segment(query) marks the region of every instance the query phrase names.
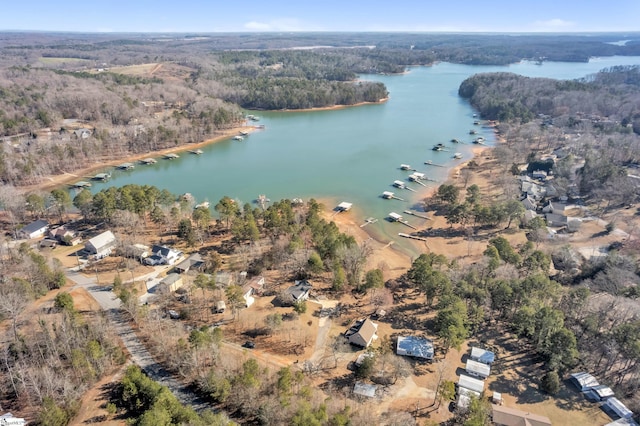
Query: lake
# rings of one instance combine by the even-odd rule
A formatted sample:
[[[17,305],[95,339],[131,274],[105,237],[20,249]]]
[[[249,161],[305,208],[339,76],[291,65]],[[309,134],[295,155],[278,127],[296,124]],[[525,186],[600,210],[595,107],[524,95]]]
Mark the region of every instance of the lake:
[[[471,106],[457,95],[458,86],[466,78],[476,73],[506,71],[528,76],[567,79],[579,78],[611,66],[640,64],[640,57],[593,58],[589,63],[570,63],[546,62],[541,65],[526,61],[508,66],[472,66],[443,63],[428,67],[412,67],[407,74],[389,76],[363,75],[361,79],[381,81],[387,86],[391,97],[386,103],[334,110],[306,112],[257,112],[265,129],[251,134],[242,141],[228,140],[206,146],[201,156],[184,152],[175,160],[158,159],[157,165],[139,166],[129,172],[112,171],[112,180],[105,183],[95,182],[92,190],[97,191],[108,186],[121,186],[129,183],[154,185],[176,194],[191,193],[198,202],[208,200],[213,205],[226,194],[243,204],[255,200],[260,193],[273,200],[298,197],[307,200],[312,197],[323,200],[329,210],[342,201],[354,203],[354,209],[349,214],[362,221],[369,216],[380,220],[366,227],[369,233],[382,240],[394,240],[402,247],[411,247],[396,233],[412,231],[405,226],[383,220],[392,211],[401,213],[420,199],[420,193],[391,187],[394,180],[403,180],[412,188],[423,193],[425,188],[406,180],[410,172],[400,170],[400,164],[408,164],[437,182],[445,180],[451,166],[471,158],[472,138],[484,136],[487,144],[492,145],[495,139],[492,129],[481,125],[475,125]],[[382,191],[392,191],[407,201],[381,199]],[[425,226],[425,220],[408,216],[408,221],[417,226]],[[431,149],[436,143],[443,143],[448,151],[436,152]],[[446,167],[425,166],[427,160]],[[454,152],[461,152],[462,160],[453,159]],[[452,137],[467,143],[451,144]],[[470,136],[470,129],[477,129],[478,135]],[[427,186],[435,187],[439,183],[425,182]]]

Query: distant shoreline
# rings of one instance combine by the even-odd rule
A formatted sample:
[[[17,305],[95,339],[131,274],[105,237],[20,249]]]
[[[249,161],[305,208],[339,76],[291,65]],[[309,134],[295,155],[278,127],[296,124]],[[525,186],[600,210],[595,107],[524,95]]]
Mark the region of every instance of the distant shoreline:
[[[313,112],[317,111],[338,110],[367,105],[373,105],[382,104],[388,101],[391,97],[387,97],[379,100],[378,101],[364,102],[348,105],[338,105],[323,107],[319,107],[300,109],[290,109],[272,110],[268,111],[279,112],[293,113],[300,112]]]
[[[212,138],[200,142],[181,145],[175,147],[142,153],[133,154],[104,161],[92,164],[83,168],[61,174],[44,177],[42,181],[36,184],[18,187],[18,189],[24,192],[37,191],[35,190],[48,191],[81,180],[87,180],[97,172],[106,168],[113,168],[120,164],[129,162],[134,163],[145,158],[153,158],[171,153],[186,152],[212,144],[226,140],[243,132],[251,133],[258,130],[258,126],[248,126],[244,125],[220,131],[221,134]]]

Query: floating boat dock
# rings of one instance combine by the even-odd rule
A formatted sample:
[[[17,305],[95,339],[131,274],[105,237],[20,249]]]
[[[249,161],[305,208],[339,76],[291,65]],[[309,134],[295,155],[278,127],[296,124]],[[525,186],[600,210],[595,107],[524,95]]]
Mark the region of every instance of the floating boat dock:
[[[104,181],[108,180],[111,176],[110,174],[106,173],[101,173],[97,174],[90,179],[94,180],[99,181]]]
[[[70,185],[73,187],[76,188],[88,188],[92,186],[90,182],[84,181],[80,181]]]
[[[371,217],[370,217],[365,220],[365,221],[366,222],[359,226],[361,227],[361,228],[367,225],[375,223],[379,220],[378,219]]]
[[[454,159],[461,159],[462,157],[462,153],[456,152],[453,156]]]
[[[388,199],[394,199],[402,201],[406,201],[405,200],[396,196],[395,195],[393,192],[388,191],[384,191],[382,195],[383,198]]]
[[[425,165],[429,165],[439,167],[446,167],[443,165],[434,163],[430,160],[428,160],[424,162]]]
[[[426,216],[418,214],[418,213],[413,212],[409,210],[405,210],[404,213],[407,214],[424,219],[425,219],[429,220],[430,218]]]
[[[414,170],[410,165],[406,164],[401,164],[400,167],[401,170],[412,171]]]
[[[334,208],[334,212],[332,216],[332,217],[342,212],[346,212],[352,209],[353,204],[349,202],[341,202],[339,205]]]
[[[144,158],[146,159],[142,159],[141,158],[140,163],[147,165],[154,164],[158,163],[156,162],[158,161],[153,158]]]
[[[420,173],[416,172],[416,173],[411,174],[408,178],[412,181],[417,183],[425,187],[426,187],[426,183],[425,185],[421,180],[425,179],[425,175],[422,173]]]
[[[417,192],[415,190],[407,186],[406,185],[403,181],[397,180],[395,180],[393,184],[393,186],[398,187],[396,188],[405,189],[413,192]]]
[[[179,158],[179,155],[174,153],[169,153],[164,155],[164,158],[168,160],[171,160]]]
[[[239,141],[243,141],[244,139],[244,137],[239,135],[237,135],[233,137],[233,140]]]
[[[188,152],[196,155],[200,155],[203,154],[203,151],[199,149],[195,149],[197,150],[189,150]]]
[[[398,235],[402,237],[407,238],[423,241],[427,242],[427,238],[425,237],[415,236],[410,234],[402,233],[398,233]]]
[[[417,229],[417,228],[410,224],[405,220],[404,221],[403,216],[397,213],[393,212],[390,212],[388,216],[391,221],[401,223],[413,229]]]
[[[117,166],[116,165],[116,169],[121,170],[130,170],[135,168],[135,165],[132,163],[124,163]]]

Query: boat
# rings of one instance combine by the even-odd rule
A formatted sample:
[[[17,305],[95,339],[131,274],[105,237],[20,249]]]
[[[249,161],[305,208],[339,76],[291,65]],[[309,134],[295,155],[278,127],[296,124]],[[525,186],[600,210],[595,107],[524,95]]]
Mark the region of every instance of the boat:
[[[142,159],[139,161],[143,164],[148,165],[157,163],[157,160],[156,160],[152,158],[144,158],[146,159]]]
[[[477,120],[476,120],[472,123],[475,125],[479,125],[481,123]]]
[[[260,119],[260,118],[254,115],[248,115],[245,117],[249,120],[254,121],[259,121]]]
[[[241,131],[239,132],[240,136],[248,136],[249,134],[249,132],[247,131]]]
[[[474,119],[475,118],[478,116],[477,113],[473,113],[472,115]]]
[[[199,149],[195,149],[197,150],[190,150],[189,152],[196,155],[200,155],[203,154],[203,151]]]
[[[462,157],[462,153],[456,152],[453,156],[454,159],[461,159]]]
[[[451,142],[454,143],[460,143],[460,140],[459,140],[455,138],[451,139]]]
[[[164,155],[164,158],[168,160],[171,160],[179,158],[179,155],[174,153],[169,153]]]
[[[412,167],[410,165],[406,164],[401,164],[400,167],[401,170],[412,170]]]
[[[124,163],[117,166],[116,165],[116,169],[121,170],[130,170],[134,168],[136,166],[132,163]]]
[[[437,151],[443,151],[445,148],[444,144],[440,143],[436,144],[432,149],[432,150]]]
[[[233,137],[233,140],[239,141],[243,141],[244,139],[244,137],[239,135],[237,135]]]
[[[477,131],[472,129],[472,130],[469,131],[470,136],[471,135],[473,135],[477,134]]]

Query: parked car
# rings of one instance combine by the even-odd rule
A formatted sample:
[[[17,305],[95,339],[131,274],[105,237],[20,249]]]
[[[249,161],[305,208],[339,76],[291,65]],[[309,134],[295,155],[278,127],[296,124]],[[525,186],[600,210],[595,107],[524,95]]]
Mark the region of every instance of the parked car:
[[[245,348],[251,349],[255,348],[255,343],[252,341],[247,341],[241,346]]]
[[[179,319],[180,317],[180,313],[174,310],[168,310],[168,314],[171,319]]]

